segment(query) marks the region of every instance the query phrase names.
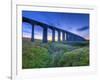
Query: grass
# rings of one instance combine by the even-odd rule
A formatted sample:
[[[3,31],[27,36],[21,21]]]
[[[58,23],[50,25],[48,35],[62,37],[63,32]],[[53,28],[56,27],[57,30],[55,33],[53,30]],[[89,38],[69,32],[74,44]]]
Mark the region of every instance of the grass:
[[[88,66],[89,64],[89,45],[88,47],[89,43],[88,42],[84,42],[75,44],[76,43],[72,44],[74,43],[70,44],[64,43],[53,42],[55,43],[50,42],[46,43],[43,43],[39,40],[35,40],[35,42],[31,42],[30,40],[24,39],[23,38],[22,45],[22,67],[23,69],[34,68],[40,68],[55,67],[64,67],[79,66]]]
[[[61,66],[85,66],[89,65],[89,53],[88,55],[89,50],[87,46],[85,47],[73,50],[69,52],[65,52],[61,58],[59,64]]]

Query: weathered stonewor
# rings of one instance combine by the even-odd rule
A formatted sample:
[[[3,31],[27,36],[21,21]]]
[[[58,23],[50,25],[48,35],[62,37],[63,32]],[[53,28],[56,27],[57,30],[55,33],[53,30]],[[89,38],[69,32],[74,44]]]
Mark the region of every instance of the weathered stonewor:
[[[52,32],[52,42],[55,42],[55,29],[53,27]]]

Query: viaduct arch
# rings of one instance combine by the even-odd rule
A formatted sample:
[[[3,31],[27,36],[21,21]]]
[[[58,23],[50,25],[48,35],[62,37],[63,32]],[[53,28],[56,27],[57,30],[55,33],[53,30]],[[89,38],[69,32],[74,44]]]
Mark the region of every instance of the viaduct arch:
[[[31,35],[32,33],[31,37],[31,41],[34,42],[34,25],[38,25],[42,27],[43,29],[43,40],[42,38],[43,43],[47,43],[48,41],[47,37],[48,35],[47,36],[48,29],[51,29],[52,31],[52,42],[55,42],[55,31],[59,32],[58,33],[58,37],[57,35],[59,43],[61,41],[60,37],[61,39],[61,31],[62,33],[62,41],[85,41],[85,39],[84,38],[72,33],[62,29],[58,28],[54,26],[51,26],[49,25],[35,20],[24,17],[22,17],[22,22],[26,22],[31,24],[32,26],[32,31]]]

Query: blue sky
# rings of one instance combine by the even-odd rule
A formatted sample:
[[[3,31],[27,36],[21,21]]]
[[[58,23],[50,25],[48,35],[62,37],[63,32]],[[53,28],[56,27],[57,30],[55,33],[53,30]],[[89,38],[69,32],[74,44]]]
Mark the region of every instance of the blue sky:
[[[43,12],[27,11],[22,11],[22,16],[32,19],[48,24],[54,26],[65,30],[76,34],[81,36],[87,39],[89,39],[89,14],[77,13],[62,13],[58,12],[60,13],[56,12]],[[23,30],[22,29],[23,33],[23,37],[31,37],[31,25],[28,23],[23,22],[22,24]],[[35,26],[35,38],[38,39],[42,39],[42,28],[39,26]],[[51,30],[48,30],[48,38],[50,41],[52,36]],[[56,35],[57,37],[57,33],[56,31]]]

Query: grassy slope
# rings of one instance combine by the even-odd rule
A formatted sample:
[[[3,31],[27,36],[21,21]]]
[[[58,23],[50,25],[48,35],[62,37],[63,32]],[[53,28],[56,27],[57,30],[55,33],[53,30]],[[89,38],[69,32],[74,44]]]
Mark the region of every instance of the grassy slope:
[[[89,50],[88,43],[85,44],[71,45],[60,43],[54,42],[56,43],[50,43],[52,42],[46,43],[41,43],[41,41],[37,40],[34,42],[33,43],[28,40],[24,39],[23,38],[22,44],[23,42],[22,47],[22,67],[25,68],[42,68],[46,67],[44,68],[49,67],[62,67],[67,66],[65,67],[72,66],[85,66],[89,65]]]

